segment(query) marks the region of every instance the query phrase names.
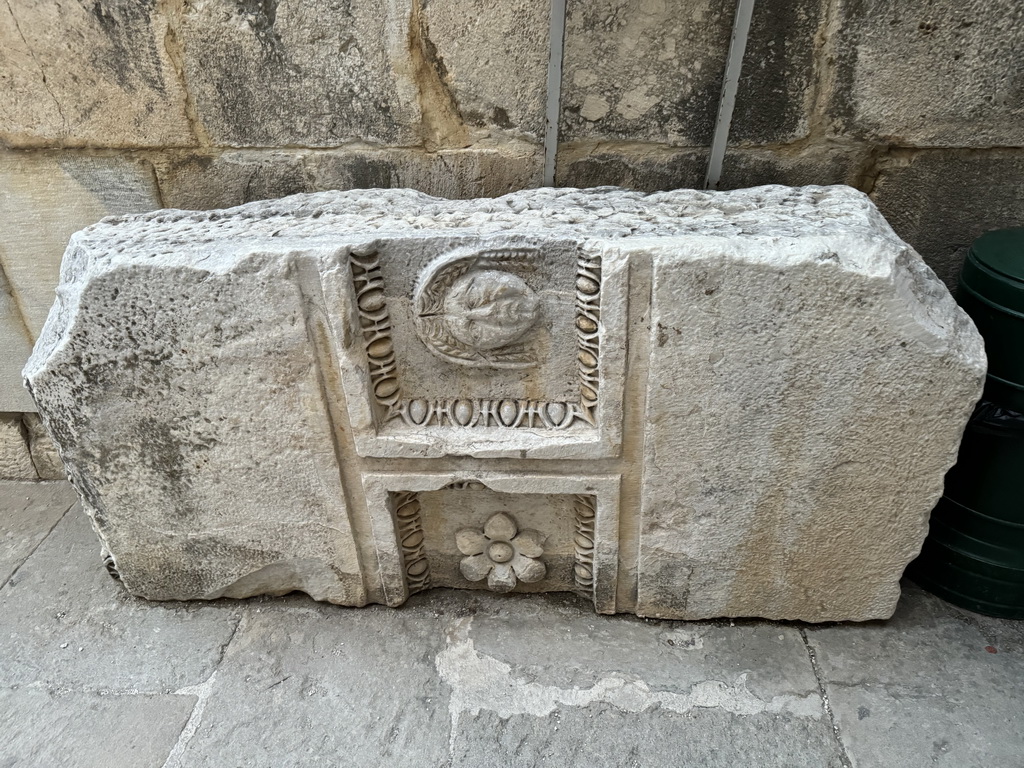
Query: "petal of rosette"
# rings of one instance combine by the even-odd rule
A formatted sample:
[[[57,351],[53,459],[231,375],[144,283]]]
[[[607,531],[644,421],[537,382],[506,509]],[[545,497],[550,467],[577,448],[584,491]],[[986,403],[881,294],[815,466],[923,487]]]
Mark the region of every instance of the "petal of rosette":
[[[472,581],[479,581],[487,577],[494,565],[492,561],[484,554],[476,554],[462,559],[460,563],[460,571],[467,580]]]
[[[531,583],[539,581],[546,576],[546,566],[542,561],[523,556],[522,554],[517,553],[510,563],[513,570],[518,578],[525,583]]]
[[[486,523],[484,527],[484,534],[491,540],[500,540],[509,541],[516,536],[517,530],[515,523],[509,516],[500,512],[493,515]]]
[[[481,531],[469,528],[465,528],[456,531],[456,542],[459,549],[463,554],[468,556],[477,555],[483,553],[487,545],[487,540]]]
[[[539,531],[528,529],[519,532],[512,542],[518,552],[529,558],[533,558],[540,557],[543,553],[543,544],[546,537],[542,535]]]
[[[488,585],[493,591],[501,593],[507,592],[511,590],[516,586],[517,580],[512,568],[509,564],[495,564],[488,577]]]

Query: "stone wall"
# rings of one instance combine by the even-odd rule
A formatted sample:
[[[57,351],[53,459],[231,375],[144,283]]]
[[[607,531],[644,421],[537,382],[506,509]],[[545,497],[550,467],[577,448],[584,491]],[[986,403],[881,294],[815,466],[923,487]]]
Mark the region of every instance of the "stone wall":
[[[549,0],[201,0],[98,0],[87,5],[10,0],[0,8],[0,400],[13,425],[35,408],[20,387],[20,369],[47,316],[67,236],[105,215],[164,207],[215,208],[303,191],[400,185],[447,197],[492,196],[543,184],[546,83],[549,54]],[[1024,7],[1016,0],[757,0],[721,185],[848,183],[870,193],[900,235],[916,246],[942,278],[953,285],[965,245],[988,228],[1024,224]],[[734,0],[568,0],[555,182],[565,186],[619,185],[645,190],[701,186],[715,123],[734,11]],[[5,426],[0,442],[30,432]]]

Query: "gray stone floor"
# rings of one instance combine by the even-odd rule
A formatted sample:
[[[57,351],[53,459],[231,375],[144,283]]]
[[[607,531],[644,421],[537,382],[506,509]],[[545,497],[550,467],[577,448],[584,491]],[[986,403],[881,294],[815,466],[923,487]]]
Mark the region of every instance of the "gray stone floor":
[[[67,484],[0,483],[0,767],[289,766],[883,766],[1024,767],[1024,622],[998,621],[958,610],[908,584],[896,615],[890,622],[821,626],[756,621],[674,622],[598,616],[574,596],[521,597],[441,590],[417,596],[401,609],[349,609],[316,603],[301,596],[194,604],[150,603],[128,596],[100,565],[97,543]]]

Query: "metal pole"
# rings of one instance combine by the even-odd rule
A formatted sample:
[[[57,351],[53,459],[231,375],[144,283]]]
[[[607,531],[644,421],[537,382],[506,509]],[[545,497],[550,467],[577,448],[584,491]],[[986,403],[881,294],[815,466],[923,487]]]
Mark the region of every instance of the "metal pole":
[[[560,112],[560,102],[566,15],[566,0],[551,0],[550,7],[549,42],[549,58],[547,74],[547,89],[546,122],[544,140],[544,186],[555,186],[555,164],[558,145],[558,132]]]
[[[736,98],[737,90],[754,7],[755,0],[737,0],[737,4],[718,113],[709,158],[704,187],[708,189],[716,189],[720,180]]]

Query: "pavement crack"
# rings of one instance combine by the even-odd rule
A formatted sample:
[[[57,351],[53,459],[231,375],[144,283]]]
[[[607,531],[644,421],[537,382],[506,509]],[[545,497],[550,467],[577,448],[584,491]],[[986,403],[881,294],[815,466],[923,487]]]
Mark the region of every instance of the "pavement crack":
[[[196,701],[189,716],[168,756],[163,764],[162,768],[179,768],[188,764],[181,759],[186,749],[200,727],[207,704],[212,695],[216,679],[228,648],[234,639],[247,614],[243,611],[227,639],[221,646],[212,672],[206,680],[196,685],[186,686],[172,692],[175,695],[191,695],[196,697]]]
[[[826,682],[818,661],[816,652],[809,640],[807,633],[804,628],[799,628],[799,633],[805,646],[818,687],[823,706],[830,725],[843,768],[853,768],[853,763],[844,745],[840,728],[836,720],[827,691]]]

